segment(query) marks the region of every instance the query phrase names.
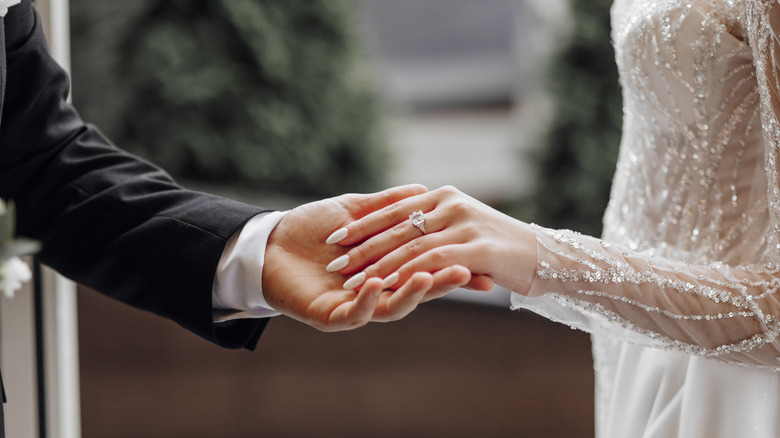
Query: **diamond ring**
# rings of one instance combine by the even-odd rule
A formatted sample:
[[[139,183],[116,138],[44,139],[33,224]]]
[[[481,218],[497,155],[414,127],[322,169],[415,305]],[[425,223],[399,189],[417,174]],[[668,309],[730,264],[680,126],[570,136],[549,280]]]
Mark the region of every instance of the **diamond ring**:
[[[427,234],[424,225],[426,220],[424,215],[422,211],[418,210],[410,215],[409,219],[414,227],[419,228],[423,235]]]

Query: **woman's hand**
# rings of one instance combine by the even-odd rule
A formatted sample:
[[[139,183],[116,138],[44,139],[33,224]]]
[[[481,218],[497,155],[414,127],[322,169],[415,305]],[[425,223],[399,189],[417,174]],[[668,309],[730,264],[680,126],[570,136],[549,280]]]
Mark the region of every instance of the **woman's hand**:
[[[327,270],[353,276],[343,285],[347,289],[359,287],[368,278],[377,277],[384,278],[384,287],[389,288],[401,287],[416,272],[434,273],[451,266],[465,266],[473,275],[467,287],[478,290],[490,290],[495,282],[518,293],[525,293],[530,287],[536,267],[536,237],[530,226],[501,213],[451,187],[444,187],[436,190],[407,198],[383,208],[347,225],[332,234],[327,243],[345,246],[356,245],[345,254],[333,260]],[[422,210],[425,220],[424,225],[418,228],[410,221],[410,214]]]
[[[416,273],[407,283],[393,291],[384,291],[382,279],[374,278],[367,280],[359,292],[342,288],[345,278],[339,274],[325,271],[324,267],[329,261],[345,253],[345,248],[325,244],[326,238],[334,228],[343,226],[407,197],[417,195],[427,191],[423,186],[410,185],[389,189],[379,193],[364,195],[349,194],[303,205],[287,213],[269,236],[265,254],[265,263],[262,275],[263,294],[270,305],[282,313],[324,331],[346,330],[361,326],[370,321],[380,322],[397,320],[408,314],[421,302],[463,285],[470,280],[471,274],[464,267],[449,267],[433,274],[426,272]]]

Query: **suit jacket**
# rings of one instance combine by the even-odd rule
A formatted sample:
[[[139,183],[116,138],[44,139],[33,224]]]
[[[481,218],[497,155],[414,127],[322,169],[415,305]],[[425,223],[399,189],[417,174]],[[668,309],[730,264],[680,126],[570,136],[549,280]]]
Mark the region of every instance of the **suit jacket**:
[[[29,0],[23,0],[21,4],[11,7],[5,18],[0,20],[0,37],[5,38],[0,47],[0,109],[0,197],[13,199],[17,204],[18,234],[42,241],[40,260],[73,280],[135,307],[147,310],[170,319],[208,340],[228,348],[254,348],[267,320],[242,320],[219,325],[212,323],[212,286],[217,264],[228,239],[251,217],[265,210],[258,207],[181,188],[162,170],[117,148],[94,127],[85,123],[66,100],[69,90],[68,79],[62,68],[49,56],[38,16]]]
[[[4,21],[6,76],[0,121],[0,197],[14,199],[17,206],[19,234],[42,241],[40,260],[72,279],[121,301],[171,319],[206,339],[229,348],[253,348],[267,319],[215,325],[212,321],[212,286],[217,264],[228,239],[253,216],[267,210],[231,200],[181,188],[162,170],[117,148],[94,127],[85,123],[66,100],[69,90],[66,74],[49,56],[38,16],[29,0],[23,0],[21,4],[11,7]]]

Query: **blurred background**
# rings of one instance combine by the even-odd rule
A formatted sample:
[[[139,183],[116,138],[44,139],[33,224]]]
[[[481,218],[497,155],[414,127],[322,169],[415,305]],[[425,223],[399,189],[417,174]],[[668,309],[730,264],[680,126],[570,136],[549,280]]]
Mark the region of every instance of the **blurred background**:
[[[162,166],[188,187],[216,192],[268,207],[288,208],[313,199],[349,192],[367,192],[416,181],[432,188],[449,184],[519,219],[599,235],[616,158],[622,110],[609,31],[609,0],[321,0],[317,1],[201,0],[71,0],[73,100],[85,119],[99,126],[117,144]],[[223,351],[165,321],[122,306],[88,290],[79,296],[83,437],[416,436],[593,436],[593,379],[588,336],[528,313],[508,311],[508,291],[496,290],[486,295],[459,291],[453,299],[424,304],[405,321],[327,335],[283,317],[273,319],[255,352]]]

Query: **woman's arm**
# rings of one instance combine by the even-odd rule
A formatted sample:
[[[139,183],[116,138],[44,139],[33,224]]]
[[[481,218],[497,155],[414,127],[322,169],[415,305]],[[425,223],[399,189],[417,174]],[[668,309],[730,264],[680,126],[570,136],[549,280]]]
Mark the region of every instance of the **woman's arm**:
[[[386,286],[403,284],[413,272],[433,272],[451,265],[463,265],[473,273],[484,276],[524,297],[542,302],[540,312],[585,330],[607,332],[618,338],[686,351],[692,354],[715,357],[723,360],[774,368],[779,367],[780,345],[776,340],[780,327],[780,304],[775,293],[780,285],[780,268],[765,266],[692,265],[637,252],[568,231],[547,230],[512,219],[449,187],[407,199],[346,226],[346,236],[339,244],[353,247],[348,253],[350,263],[338,272],[350,275],[360,272],[387,279]],[[426,213],[426,236],[406,218],[417,209]]]
[[[744,8],[741,25],[752,50],[760,99],[762,130],[764,141],[764,174],[758,175],[768,183],[766,193],[771,225],[762,244],[766,250],[758,255],[761,265],[691,264],[635,251],[571,232],[550,230],[521,223],[501,215],[450,189],[432,192],[436,198],[416,205],[400,204],[370,219],[349,227],[347,243],[359,243],[364,237],[369,239],[350,251],[350,263],[342,272],[351,274],[365,268],[367,272],[390,277],[387,284],[404,280],[415,269],[434,269],[457,262],[480,274],[486,274],[517,293],[517,301],[552,318],[589,331],[609,334],[619,338],[734,362],[777,369],[780,365],[780,305],[777,292],[780,287],[780,98],[780,8],[776,1],[749,0],[739,4]],[[419,207],[426,213],[431,234],[424,236],[403,218]],[[383,252],[396,247],[400,247],[382,259]],[[408,240],[415,230],[418,238]],[[449,211],[440,213],[440,205]]]

